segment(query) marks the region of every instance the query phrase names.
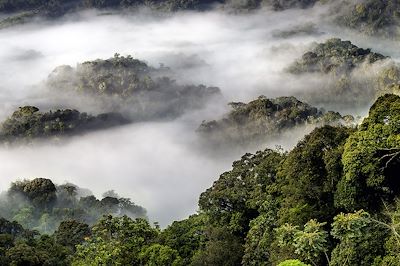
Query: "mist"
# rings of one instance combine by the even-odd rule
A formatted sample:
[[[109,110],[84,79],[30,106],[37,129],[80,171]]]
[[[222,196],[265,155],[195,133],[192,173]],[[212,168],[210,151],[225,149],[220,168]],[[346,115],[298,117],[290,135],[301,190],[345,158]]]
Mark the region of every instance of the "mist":
[[[277,12],[266,10],[245,14],[230,14],[219,11],[213,11],[201,13],[181,12],[170,15],[160,15],[145,11],[121,14],[109,12],[90,11],[69,15],[57,21],[38,20],[33,23],[0,30],[0,118],[4,121],[18,106],[33,105],[43,108],[56,108],[64,103],[55,101],[47,95],[47,89],[43,84],[55,67],[62,65],[75,65],[84,61],[109,58],[118,53],[146,61],[150,65],[156,67],[163,64],[171,69],[172,76],[181,84],[200,84],[219,87],[224,98],[209,103],[203,110],[189,112],[174,121],[143,122],[75,137],[57,144],[42,142],[23,147],[0,148],[0,175],[2,179],[0,190],[7,190],[9,182],[19,179],[39,177],[50,178],[58,183],[69,182],[91,190],[97,195],[112,189],[147,209],[150,220],[159,222],[163,227],[174,220],[182,219],[196,211],[199,194],[211,185],[245,150],[239,150],[214,156],[198,144],[198,137],[195,132],[201,121],[219,118],[228,110],[227,103],[231,101],[249,101],[261,95],[269,97],[298,95],[319,86],[320,79],[300,79],[287,75],[284,70],[316,42],[321,42],[333,36],[353,41],[356,45],[399,58],[399,53],[392,41],[376,41],[372,38],[351,37],[351,32],[330,26],[323,15],[327,7],[316,7],[312,9]],[[310,130],[296,130],[279,139],[252,150],[279,145],[289,149]],[[312,23],[317,31],[285,37],[278,37],[277,31]],[[69,104],[83,111],[92,111],[90,104],[77,101]],[[354,115],[364,115],[369,106],[356,110],[346,109]]]

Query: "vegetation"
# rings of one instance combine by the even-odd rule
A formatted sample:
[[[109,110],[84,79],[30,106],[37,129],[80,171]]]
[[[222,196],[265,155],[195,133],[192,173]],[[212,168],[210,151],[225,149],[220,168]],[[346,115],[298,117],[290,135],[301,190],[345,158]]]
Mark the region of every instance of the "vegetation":
[[[198,133],[213,144],[244,145],[264,143],[290,130],[308,126],[314,128],[292,150],[270,149],[245,154],[199,196],[199,212],[181,221],[176,221],[164,229],[149,223],[144,208],[110,190],[99,199],[86,190],[70,183],[58,185],[45,178],[16,181],[0,197],[0,265],[69,265],[224,266],[400,266],[400,97],[393,93],[400,93],[400,66],[389,57],[336,38],[315,45],[285,70],[294,79],[319,79],[321,85],[316,92],[308,90],[298,95],[310,105],[293,97],[266,98],[262,96],[248,103],[231,102],[232,110],[219,120],[205,121],[198,127]],[[7,145],[18,141],[29,142],[35,139],[59,138],[134,122],[177,118],[186,112],[200,109],[211,99],[221,94],[218,88],[201,85],[183,85],[172,79],[172,70],[163,66],[156,68],[130,56],[115,54],[112,58],[82,62],[75,67],[59,65],[44,83],[53,93],[83,101],[91,99],[99,109],[108,113],[93,115],[70,109],[41,112],[34,106],[22,106],[0,125],[0,142]],[[380,0],[340,1],[320,0],[50,0],[0,0],[0,13],[8,16],[0,22],[0,28],[28,22],[39,16],[53,18],[89,8],[112,9],[146,7],[163,11],[204,10],[218,4],[227,9],[248,10],[265,7],[278,11],[294,8],[309,8],[318,3],[330,3],[335,23],[368,35],[396,39],[400,36],[400,0]],[[354,126],[354,118],[311,106],[362,107],[374,102],[367,116],[358,126]],[[274,33],[274,37],[283,38],[299,35],[319,34],[317,24],[307,24]]]
[[[20,108],[1,124],[0,131],[0,141],[10,143],[20,140],[29,141],[36,138],[58,137],[70,135],[81,134],[85,132],[121,125],[130,122],[121,115],[117,113],[106,113],[94,116],[74,110],[67,109],[63,110],[51,111],[43,113],[39,111],[39,109],[33,106],[25,106]]]
[[[52,15],[61,15],[69,11],[78,10],[86,8],[97,8],[101,9],[106,8],[122,8],[144,6],[165,11],[190,10],[202,10],[210,8],[214,5],[219,4],[236,7],[240,7],[255,8],[264,5],[269,6],[276,10],[281,10],[291,8],[306,8],[311,6],[319,0],[292,0],[288,1],[278,0],[249,0],[243,1],[239,6],[234,0],[152,0],[148,1],[142,0],[65,0],[53,0],[49,1],[41,0],[32,0],[28,1],[20,0],[15,1],[11,0],[0,0],[0,12],[11,12],[36,9],[41,11],[45,14]]]
[[[293,64],[288,70],[290,72],[296,74],[317,72],[326,74],[331,73],[338,75],[348,72],[350,72],[364,63],[370,64],[388,58],[380,54],[374,53],[369,49],[360,48],[354,45],[349,41],[343,41],[340,39],[334,38],[328,40],[324,43],[320,43],[311,51],[305,53],[302,58]]]
[[[284,38],[282,39],[300,36],[307,36],[314,35],[319,36],[317,35],[322,35],[322,32],[316,27],[318,26],[313,23],[308,23],[300,25],[299,25],[281,30],[276,30],[273,32],[273,36],[277,38]]]
[[[0,211],[0,215],[6,219],[16,221],[25,228],[36,230],[45,233],[52,233],[58,227],[64,229],[55,233],[58,242],[73,248],[78,240],[82,238],[81,233],[77,232],[87,232],[87,228],[80,226],[80,223],[94,224],[103,214],[121,215],[126,215],[130,217],[146,217],[146,210],[142,207],[137,205],[127,198],[119,197],[116,193],[111,193],[110,196],[105,195],[101,200],[92,195],[82,194],[85,191],[72,184],[56,185],[49,179],[37,178],[32,180],[26,180],[14,182],[1,200]],[[64,230],[72,230],[70,233]],[[73,223],[69,220],[75,220]]]
[[[337,22],[338,24],[361,32],[365,34],[383,37],[393,39],[398,39],[400,36],[400,29],[399,25],[400,19],[400,3],[396,0],[367,0],[365,1],[357,2],[345,10],[343,15],[337,17]]]
[[[373,52],[369,49],[360,48],[347,41],[345,41],[336,38],[327,40],[325,43],[316,44],[314,48],[307,52],[298,60],[288,67],[287,71],[297,77],[302,76],[312,76],[323,81],[321,87],[314,91],[307,91],[300,95],[312,104],[322,104],[329,107],[363,106],[368,105],[374,101],[377,97],[386,93],[399,93],[400,75],[400,67],[389,58],[383,55]]]
[[[333,23],[358,31],[363,34],[394,39],[398,39],[400,35],[400,5],[397,0],[375,0],[353,1],[343,0],[339,1],[325,0],[202,0],[204,1],[196,0],[53,0],[49,1],[43,0],[0,0],[0,13],[16,13],[0,21],[0,29],[19,24],[28,23],[38,16],[44,16],[48,18],[59,17],[67,13],[78,11],[91,8],[104,9],[121,9],[125,8],[136,9],[140,7],[146,7],[164,12],[172,12],[182,10],[206,10],[218,5],[226,9],[232,9],[236,11],[249,10],[253,10],[262,7],[266,7],[276,11],[280,11],[295,8],[309,8],[318,3],[322,5],[327,4],[333,4],[326,15],[333,17]]]
[[[0,0],[0,13],[8,13],[12,15],[0,21],[0,29],[16,25],[30,22],[35,18],[39,16],[50,18],[56,18],[72,12],[80,11],[91,8],[102,9],[123,9],[125,8],[136,9],[140,7],[147,7],[155,10],[159,10],[165,12],[172,12],[180,10],[202,10],[207,9],[216,4],[225,2],[222,0],[140,0],[49,0]]]
[[[175,118],[187,111],[202,108],[208,100],[220,94],[219,88],[214,87],[207,87],[203,85],[196,86],[192,85],[179,85],[175,81],[164,75],[170,71],[167,67],[153,68],[149,66],[144,62],[136,59],[130,56],[123,57],[116,53],[114,57],[106,60],[99,59],[78,64],[76,68],[68,66],[61,66],[55,69],[48,79],[47,84],[50,88],[58,92],[73,93],[75,97],[88,97],[91,99],[95,99],[102,109],[108,109],[126,114],[135,121],[140,120],[150,120],[166,118]]]
[[[349,138],[344,147],[343,158],[344,174],[338,188],[337,204],[347,210],[353,210],[362,208],[368,210],[374,210],[380,207],[380,201],[392,202],[400,190],[397,182],[400,153],[400,126],[399,122],[400,118],[400,106],[399,97],[394,95],[387,95],[384,97],[379,98],[371,108],[369,115],[361,125],[358,131]]]
[[[222,119],[218,121],[203,121],[197,131],[209,141],[219,144],[229,144],[234,143],[244,145],[263,142],[270,140],[286,131],[297,127],[306,125],[343,124],[351,124],[355,119],[350,116],[342,116],[336,112],[327,112],[311,106],[298,100],[294,97],[281,97],[274,99],[269,99],[261,95],[259,98],[246,104],[239,102],[230,103],[232,110]]]
[[[184,10],[193,10],[200,11],[209,10],[215,7],[220,7],[227,10],[240,11],[238,12],[253,10],[262,7],[266,7],[276,11],[280,11],[293,8],[307,8],[312,7],[315,3],[320,2],[325,3],[325,1],[313,0],[53,0],[49,1],[43,0],[31,0],[27,1],[21,0],[0,0],[0,13],[10,14],[10,16],[0,21],[0,29],[12,26],[31,22],[35,18],[39,16],[49,18],[57,18],[66,14],[92,8],[103,10],[105,9],[126,10],[135,10],[145,7],[155,11],[166,12],[174,12]]]
[[[398,175],[400,168],[400,135],[399,120],[400,96],[389,94],[380,97],[371,108],[369,115],[358,128],[347,128],[343,126],[324,126],[316,129],[308,135],[290,152],[268,149],[252,154],[246,154],[239,160],[233,163],[233,168],[220,176],[211,187],[201,194],[199,201],[199,213],[179,222],[175,222],[163,230],[151,225],[143,218],[133,219],[123,215],[129,208],[142,209],[126,200],[108,196],[100,201],[93,196],[77,198],[78,189],[72,185],[55,186],[48,178],[17,182],[12,185],[7,195],[10,204],[1,210],[1,215],[14,222],[0,219],[0,256],[2,265],[255,265],[301,266],[350,265],[400,266],[400,200]],[[69,217],[65,215],[52,235],[39,235],[37,231],[26,230],[22,227],[53,233],[45,227],[55,216],[60,205],[69,210]],[[89,227],[76,213],[89,212],[101,207],[104,217],[96,216],[97,222],[91,221]]]
[[[176,118],[188,111],[201,108],[212,98],[220,95],[219,89],[214,87],[187,85],[179,85],[174,80],[162,75],[170,71],[167,67],[154,68],[150,67],[145,63],[130,56],[124,57],[117,54],[111,59],[90,61],[79,64],[75,69],[69,66],[61,66],[55,69],[45,84],[57,94],[61,94],[67,97],[72,97],[93,102],[100,110],[108,110],[110,111],[96,116],[69,109],[44,112],[40,112],[38,108],[33,106],[22,106],[0,125],[0,142],[9,143],[20,141],[30,142],[34,139],[49,138],[57,139],[60,137],[81,134],[86,132],[118,126],[133,122]]]
[[[271,6],[273,9],[278,10],[282,10],[292,8],[307,8],[312,6],[320,0],[288,0],[290,1],[284,0],[263,0],[262,3],[264,5]]]
[[[391,250],[400,247],[394,244],[398,228],[394,218],[397,208],[395,198],[399,197],[398,183],[393,175],[393,170],[399,171],[398,143],[392,141],[399,138],[400,132],[397,127],[397,106],[400,102],[400,97],[393,95],[386,95],[379,98],[371,109],[369,117],[365,119],[358,129],[326,126],[315,130],[304,138],[292,151],[284,154],[271,150],[245,155],[242,160],[234,163],[232,171],[223,174],[210,189],[201,195],[199,203],[201,212],[209,217],[209,228],[223,228],[226,234],[225,240],[242,245],[243,258],[227,265],[276,265],[280,263],[298,263],[302,261],[311,265],[387,265],[386,260],[400,266]],[[348,148],[355,152],[364,150],[360,147],[366,138],[366,134],[371,134],[386,123],[387,127],[382,131],[375,132],[382,140],[374,139],[365,144],[371,151],[371,157],[355,155],[348,156]],[[351,201],[348,194],[342,195],[346,190],[360,192],[352,197],[368,204],[342,206]],[[355,183],[349,179],[347,162],[360,171],[353,173],[362,184]],[[362,168],[379,175],[374,181],[362,173]],[[370,190],[360,190],[370,181],[377,193]],[[383,148],[388,149],[387,153],[381,154],[377,151]],[[390,171],[383,167],[388,160]],[[373,125],[373,129],[367,133],[363,132]],[[343,180],[348,181],[348,185],[343,185]],[[210,238],[216,245],[218,241]],[[387,248],[388,240],[392,246]],[[387,132],[385,136],[380,132]],[[345,209],[348,213],[342,213]]]
[[[68,11],[78,10],[88,8],[121,8],[143,6],[149,6],[155,8],[161,8],[164,10],[168,10],[172,11],[184,9],[198,9],[219,1],[213,0],[203,1],[195,0],[155,0],[151,1],[139,0],[65,0],[53,0],[49,1],[43,0],[32,0],[28,1],[20,0],[15,1],[13,0],[0,0],[0,11],[5,12],[13,12],[23,10],[37,9],[46,14],[53,15],[61,15]]]
[[[12,12],[24,10],[24,11],[34,9],[39,10],[45,14],[54,16],[58,16],[70,11],[79,10],[87,8],[96,8],[100,9],[107,8],[121,8],[145,6],[155,9],[165,11],[190,10],[203,10],[208,9],[218,4],[239,9],[253,9],[262,6],[268,6],[275,10],[282,10],[292,8],[307,8],[312,6],[320,0],[247,0],[243,1],[227,0],[152,0],[148,1],[142,0],[66,0],[53,0],[49,1],[41,0],[32,0],[28,1],[20,0],[15,1],[11,0],[0,0],[0,12]]]

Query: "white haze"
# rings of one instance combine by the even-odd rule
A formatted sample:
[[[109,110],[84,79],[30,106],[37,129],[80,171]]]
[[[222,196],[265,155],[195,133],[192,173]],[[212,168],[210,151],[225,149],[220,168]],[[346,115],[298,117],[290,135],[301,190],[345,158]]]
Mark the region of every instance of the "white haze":
[[[0,149],[0,164],[1,190],[7,189],[10,182],[17,179],[40,177],[50,178],[57,183],[70,182],[90,189],[97,195],[112,188],[122,196],[129,197],[146,208],[152,221],[158,221],[164,226],[174,220],[183,218],[196,211],[199,194],[212,184],[224,170],[229,170],[233,160],[238,159],[242,151],[215,157],[199,148],[194,131],[203,119],[219,118],[225,110],[224,104],[229,101],[248,101],[262,94],[268,97],[287,96],[315,85],[313,81],[299,81],[282,74],[282,70],[301,55],[313,41],[322,41],[333,36],[321,18],[324,8],[309,10],[293,10],[277,13],[264,10],[254,14],[231,15],[218,12],[196,13],[180,13],[170,16],[155,16],[148,13],[118,15],[118,14],[104,15],[92,11],[68,17],[58,22],[37,22],[0,31],[0,118],[4,119],[18,106],[29,105],[48,106],[40,84],[56,66],[67,64],[74,66],[80,62],[99,58],[106,59],[118,53],[144,60],[154,67],[164,63],[175,71],[177,80],[182,83],[202,84],[220,87],[225,98],[225,102],[202,111],[189,114],[180,119],[168,122],[134,124],[116,129],[103,131],[73,138],[66,143],[57,145],[41,144],[25,147]],[[321,26],[322,35],[279,39],[273,37],[276,30],[285,29],[312,21]],[[289,138],[268,145],[282,144],[285,148],[291,148],[304,133],[295,131]],[[394,48],[389,45],[378,45],[381,50]]]

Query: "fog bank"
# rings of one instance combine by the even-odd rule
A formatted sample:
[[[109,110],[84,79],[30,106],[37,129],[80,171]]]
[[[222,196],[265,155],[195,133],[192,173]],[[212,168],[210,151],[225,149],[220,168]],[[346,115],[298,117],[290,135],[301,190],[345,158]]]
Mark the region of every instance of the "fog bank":
[[[334,36],[346,38],[365,47],[372,47],[378,52],[392,52],[398,57],[392,42],[375,43],[373,39],[352,40],[348,31],[341,32],[325,23],[322,14],[326,10],[318,7],[310,10],[291,10],[280,12],[261,10],[255,13],[238,15],[215,12],[197,13],[185,12],[167,16],[156,16],[145,12],[121,15],[113,14],[107,15],[92,11],[71,15],[58,21],[41,21],[0,31],[0,120],[5,119],[17,106],[30,105],[46,108],[55,108],[63,103],[51,101],[42,83],[56,66],[68,64],[74,67],[77,63],[99,58],[106,59],[117,53],[124,55],[129,54],[154,66],[164,64],[169,67],[178,82],[184,84],[202,84],[219,87],[224,97],[222,101],[212,103],[203,110],[188,114],[174,121],[140,123],[75,137],[68,141],[57,144],[41,143],[26,147],[0,148],[0,176],[2,180],[0,190],[6,190],[10,182],[16,179],[40,177],[49,178],[60,184],[67,181],[91,190],[97,195],[111,189],[145,207],[152,221],[158,221],[164,226],[174,220],[183,218],[196,211],[199,194],[212,184],[223,171],[230,169],[233,160],[238,159],[242,151],[232,152],[216,157],[199,148],[195,132],[201,121],[219,118],[227,110],[226,103],[230,101],[249,101],[262,94],[268,97],[287,96],[316,87],[321,80],[300,79],[286,75],[283,70],[315,42],[320,42]],[[318,33],[298,34],[284,38],[276,36],[278,31],[309,23],[314,24]],[[278,144],[290,149],[308,130],[297,130],[276,142],[265,144],[272,147]],[[76,102],[82,111],[90,110],[86,103]]]

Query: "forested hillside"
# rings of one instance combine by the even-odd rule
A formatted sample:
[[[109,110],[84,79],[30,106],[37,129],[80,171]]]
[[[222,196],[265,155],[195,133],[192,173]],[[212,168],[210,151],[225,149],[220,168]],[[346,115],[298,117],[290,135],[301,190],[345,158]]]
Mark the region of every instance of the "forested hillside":
[[[33,106],[25,106],[20,108],[1,124],[0,131],[0,141],[4,143],[13,143],[19,141],[28,142],[34,139],[45,138],[55,138],[65,136],[80,134],[90,131],[108,128],[126,124],[130,121],[126,119],[119,113],[106,113],[94,116],[71,109],[51,111],[44,113],[40,112],[39,109]]]
[[[61,138],[124,125],[135,122],[173,120],[191,111],[202,109],[208,103],[214,99],[221,97],[220,89],[216,87],[209,87],[202,85],[181,85],[168,76],[172,70],[164,66],[157,68],[150,67],[144,62],[129,56],[123,57],[116,53],[112,58],[104,60],[100,59],[79,64],[74,68],[66,65],[57,67],[48,77],[45,82],[46,92],[52,97],[57,97],[57,101],[62,101],[61,105],[68,105],[68,101],[90,102],[91,106],[103,112],[95,115],[73,109],[59,109],[42,112],[35,106],[24,106],[15,111],[4,121],[0,125],[0,143],[29,143],[37,139],[46,140],[50,139],[57,140]]]
[[[304,77],[321,79],[321,84],[316,91],[312,91],[300,92],[301,96],[311,103],[345,107],[350,105],[363,106],[372,102],[380,95],[387,93],[399,93],[400,69],[397,63],[388,57],[381,54],[372,52],[371,49],[366,49],[360,48],[354,45],[349,41],[334,38],[329,39],[325,42],[316,44],[311,50],[303,54],[301,58],[291,64],[286,71],[292,74],[296,77]]]
[[[56,18],[69,13],[95,8],[100,9],[134,9],[147,8],[158,11],[165,12],[175,12],[181,10],[193,10],[200,11],[209,10],[215,7],[227,10],[232,10],[236,12],[246,12],[262,8],[266,8],[267,10],[282,11],[290,9],[305,9],[315,7],[329,7],[326,16],[332,17],[331,23],[349,28],[357,31],[363,34],[394,39],[398,39],[400,35],[398,23],[400,18],[400,5],[397,0],[368,0],[356,1],[342,0],[338,1],[326,0],[245,0],[241,1],[235,0],[152,0],[148,1],[142,0],[55,0],[48,1],[40,0],[33,0],[29,1],[21,0],[0,0],[0,13],[8,13],[12,15],[0,21],[0,28],[26,23],[37,17],[42,16],[49,18]]]
[[[400,52],[398,45],[400,34],[400,0],[49,0],[0,0],[0,153],[0,266],[112,266],[116,265],[169,266],[400,266]]]
[[[281,97],[274,99],[268,99],[264,96],[260,96],[259,98],[246,104],[239,102],[233,102],[229,104],[233,109],[220,120],[204,121],[197,130],[198,132],[205,140],[214,144],[225,145],[239,144],[244,146],[256,143],[262,143],[271,140],[288,131],[304,126],[319,126],[327,124],[336,125],[346,125],[350,126],[355,122],[353,117],[349,115],[343,116],[336,112],[329,111],[327,112],[302,102],[293,97]]]
[[[79,64],[74,68],[70,66],[58,66],[48,77],[46,85],[51,93],[64,95],[85,101],[90,101],[101,110],[123,113],[126,117],[135,122],[140,121],[171,119],[177,118],[186,112],[203,108],[209,101],[220,96],[220,90],[216,87],[208,87],[204,85],[186,85],[178,84],[171,76],[171,70],[164,66],[155,69],[142,61],[135,59],[131,56],[122,56],[116,54],[111,58],[84,62]]]
[[[10,213],[9,218],[18,222],[1,221],[2,261],[3,265],[119,265],[314,265],[399,265],[400,259],[399,199],[400,141],[400,97],[388,94],[379,98],[371,108],[368,117],[356,128],[324,126],[316,129],[301,141],[289,152],[268,149],[252,154],[246,154],[239,160],[234,162],[232,170],[223,173],[215,183],[200,195],[198,213],[182,221],[175,222],[162,231],[141,218],[130,218],[124,214],[136,217],[145,215],[144,210],[127,199],[108,196],[99,201],[94,196],[78,197],[77,186],[71,185],[55,186],[49,179],[37,179],[13,183],[7,194],[9,205],[1,205]],[[98,218],[100,214],[115,214],[118,208],[118,217],[106,216]],[[52,233],[39,235],[35,230]],[[57,228],[53,233],[51,228]]]

